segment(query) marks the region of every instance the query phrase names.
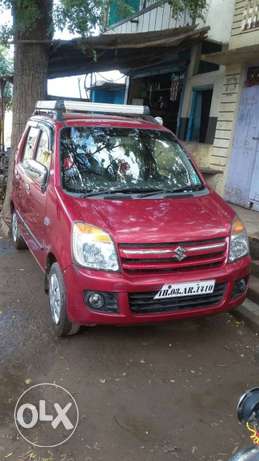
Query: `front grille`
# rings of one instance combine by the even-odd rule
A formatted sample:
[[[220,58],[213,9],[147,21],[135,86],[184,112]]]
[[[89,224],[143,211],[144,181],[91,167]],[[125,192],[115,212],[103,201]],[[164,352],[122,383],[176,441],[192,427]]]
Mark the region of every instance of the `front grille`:
[[[218,304],[222,301],[226,288],[226,283],[219,283],[215,285],[214,292],[211,294],[195,296],[179,297],[163,299],[154,299],[156,292],[129,293],[129,303],[131,311],[138,314],[153,313],[176,311],[188,309],[194,309],[213,306]]]
[[[119,251],[122,267],[124,271],[130,274],[166,272],[177,272],[211,268],[223,265],[227,257],[227,250],[228,246],[226,237],[218,239],[179,243],[138,244],[124,244],[122,242],[119,246]]]

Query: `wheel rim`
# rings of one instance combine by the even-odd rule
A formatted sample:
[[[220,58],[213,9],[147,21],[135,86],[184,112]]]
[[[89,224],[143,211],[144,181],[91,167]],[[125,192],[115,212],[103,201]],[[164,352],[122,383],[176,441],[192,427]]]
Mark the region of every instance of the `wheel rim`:
[[[18,224],[17,217],[16,213],[13,213],[12,220],[12,235],[14,242],[16,242],[18,238]]]
[[[49,294],[51,313],[52,318],[55,324],[58,325],[60,321],[61,310],[62,306],[61,294],[59,282],[57,277],[56,274],[52,274],[50,278]]]

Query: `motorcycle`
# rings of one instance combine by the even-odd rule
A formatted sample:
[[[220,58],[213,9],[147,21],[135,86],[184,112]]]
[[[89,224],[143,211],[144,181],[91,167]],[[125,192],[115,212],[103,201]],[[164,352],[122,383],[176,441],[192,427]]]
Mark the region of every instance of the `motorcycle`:
[[[250,433],[250,438],[254,445],[239,451],[234,455],[233,455],[229,461],[259,461],[259,388],[253,388],[245,393],[240,399],[238,403],[237,409],[237,413],[238,419],[241,423],[245,425],[247,429]]]

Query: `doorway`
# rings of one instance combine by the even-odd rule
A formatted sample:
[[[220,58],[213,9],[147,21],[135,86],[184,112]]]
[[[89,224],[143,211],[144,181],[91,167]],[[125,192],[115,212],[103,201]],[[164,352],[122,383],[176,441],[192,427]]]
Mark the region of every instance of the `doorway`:
[[[239,112],[236,123],[233,144],[233,148],[229,166],[228,174],[225,189],[225,199],[235,204],[240,205],[246,208],[251,208],[259,212],[259,86],[251,86],[243,89],[241,96]]]
[[[209,124],[210,111],[213,92],[213,88],[207,88],[205,89],[194,89],[193,92],[191,112],[189,122],[187,136],[187,140],[189,141],[201,143],[206,143],[207,135]]]

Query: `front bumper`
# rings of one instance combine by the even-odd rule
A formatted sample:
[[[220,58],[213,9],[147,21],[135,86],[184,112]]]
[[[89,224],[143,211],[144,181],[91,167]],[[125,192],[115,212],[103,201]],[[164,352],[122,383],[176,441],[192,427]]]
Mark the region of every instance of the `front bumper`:
[[[112,273],[86,270],[72,265],[64,271],[64,275],[67,297],[67,305],[68,315],[71,321],[84,325],[107,324],[122,325],[164,321],[184,318],[210,315],[221,312],[231,310],[239,306],[244,300],[246,296],[246,292],[239,296],[233,298],[232,294],[235,281],[243,278],[248,279],[250,272],[250,265],[251,261],[250,257],[246,257],[234,263],[228,264],[218,269],[194,270],[184,273],[156,274],[148,275],[128,276],[122,273]],[[163,284],[208,280],[215,279],[217,284],[226,283],[224,294],[218,303],[213,305],[197,306],[190,308],[181,307],[181,309],[166,311],[168,312],[135,313],[131,310],[129,302],[129,294],[133,293],[152,292],[159,291]],[[117,293],[118,301],[118,312],[114,312],[110,313],[93,310],[85,303],[84,295],[86,290],[92,291],[103,292]]]

